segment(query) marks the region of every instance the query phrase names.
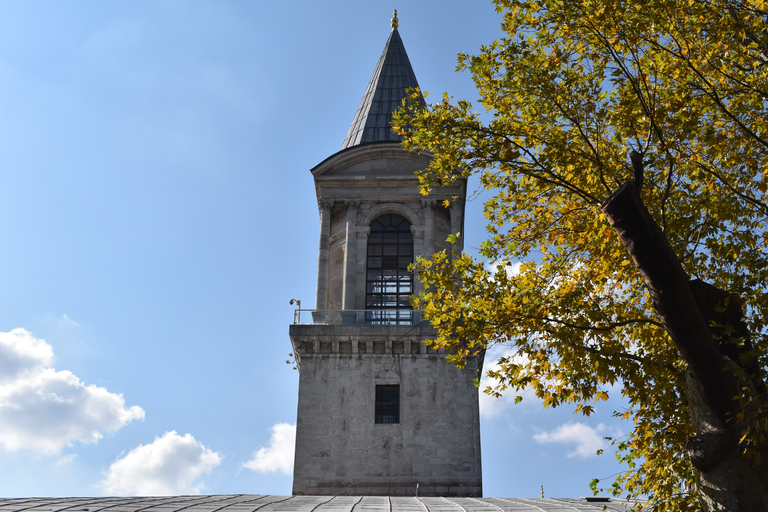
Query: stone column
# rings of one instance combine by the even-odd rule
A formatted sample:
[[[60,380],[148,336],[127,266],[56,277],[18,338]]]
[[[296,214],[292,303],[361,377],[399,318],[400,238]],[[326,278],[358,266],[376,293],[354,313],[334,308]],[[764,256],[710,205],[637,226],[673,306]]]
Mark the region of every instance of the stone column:
[[[319,205],[320,223],[320,232],[318,257],[317,283],[315,309],[322,310],[327,309],[328,293],[328,269],[329,247],[331,209],[333,205],[333,201],[321,200]]]
[[[461,218],[463,211],[463,204],[457,200],[451,201],[450,209],[451,234],[456,234],[461,232],[463,223]],[[458,243],[456,245],[456,250],[458,254],[461,254],[463,250],[463,233],[461,233],[458,239]]]
[[[412,225],[411,228],[411,232],[413,239],[413,243],[414,255],[424,255],[427,251],[427,244],[425,240],[425,227]],[[423,286],[415,274],[413,277],[413,294],[418,295],[423,290]]]
[[[367,263],[367,242],[370,231],[370,226],[357,226],[357,270],[356,275],[360,277],[360,284],[356,286],[355,303],[359,305],[359,309],[366,309]]]
[[[424,212],[425,226],[425,248],[426,252],[422,255],[426,258],[428,258],[435,252],[434,247],[434,208],[437,200],[428,198],[426,199],[422,199],[421,202]]]
[[[346,212],[346,244],[344,257],[343,280],[343,288],[342,309],[347,310],[356,309],[355,304],[355,296],[357,269],[356,268],[357,244],[357,217],[360,201],[354,200],[345,200]]]

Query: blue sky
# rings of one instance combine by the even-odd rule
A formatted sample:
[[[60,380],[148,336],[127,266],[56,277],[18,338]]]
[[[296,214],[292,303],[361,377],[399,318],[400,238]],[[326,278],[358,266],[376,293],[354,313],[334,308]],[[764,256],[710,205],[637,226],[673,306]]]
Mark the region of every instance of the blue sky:
[[[490,1],[410,1],[403,5],[364,1],[136,0],[132,2],[0,0],[0,403],[0,497],[206,493],[291,493],[291,428],[295,422],[298,375],[287,363],[293,297],[311,307],[314,298],[318,219],[310,168],[339,150],[389,32],[392,8],[398,8],[401,34],[420,85],[436,98],[445,90],[457,98],[475,99],[470,76],[454,73],[457,52],[473,52],[499,35],[499,20]],[[542,484],[547,496],[587,496],[589,480],[619,471],[610,451],[600,458],[592,455],[606,436],[627,428],[609,414],[621,403],[597,406],[598,414],[586,419],[565,409],[543,411],[534,399],[512,407],[508,400],[482,399],[482,440],[485,496],[537,497]],[[469,203],[465,233],[469,251],[484,239],[480,202]]]

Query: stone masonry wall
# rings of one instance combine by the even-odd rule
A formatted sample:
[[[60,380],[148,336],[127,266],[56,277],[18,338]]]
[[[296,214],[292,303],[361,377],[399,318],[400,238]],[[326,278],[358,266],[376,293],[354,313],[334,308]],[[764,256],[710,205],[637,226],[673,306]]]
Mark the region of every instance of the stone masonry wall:
[[[478,391],[472,381],[477,375],[477,364],[461,370],[446,362],[445,355],[428,349],[421,341],[429,337],[429,326],[329,326],[291,325],[291,337],[300,367],[300,382],[293,494],[344,495],[417,495],[426,496],[482,496],[482,488],[478,402]],[[400,384],[400,424],[374,424],[375,388],[376,384]]]

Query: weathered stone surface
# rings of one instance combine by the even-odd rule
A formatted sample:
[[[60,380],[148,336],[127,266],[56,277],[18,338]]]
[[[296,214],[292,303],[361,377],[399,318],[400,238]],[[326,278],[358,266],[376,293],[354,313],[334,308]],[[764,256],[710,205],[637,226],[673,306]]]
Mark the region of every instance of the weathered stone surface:
[[[418,486],[420,496],[482,496],[482,484],[478,400],[478,390],[472,381],[478,376],[477,361],[460,370],[446,361],[445,356],[427,348],[421,341],[434,332],[427,326],[291,326],[291,336],[300,369],[296,451],[293,494],[414,496]],[[374,423],[375,389],[376,384],[400,384],[400,424],[378,424]],[[356,340],[363,353],[341,352],[345,344],[352,346],[352,340]],[[373,347],[372,353],[367,353],[363,347]]]

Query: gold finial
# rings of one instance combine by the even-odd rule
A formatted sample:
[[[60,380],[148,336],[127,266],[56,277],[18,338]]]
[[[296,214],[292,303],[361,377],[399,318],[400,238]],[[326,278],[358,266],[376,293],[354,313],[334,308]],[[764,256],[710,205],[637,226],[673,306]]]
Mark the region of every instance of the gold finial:
[[[399,25],[398,26],[397,10],[395,9],[393,14],[393,18],[391,20],[392,24],[391,25],[393,30],[397,29]]]

